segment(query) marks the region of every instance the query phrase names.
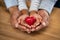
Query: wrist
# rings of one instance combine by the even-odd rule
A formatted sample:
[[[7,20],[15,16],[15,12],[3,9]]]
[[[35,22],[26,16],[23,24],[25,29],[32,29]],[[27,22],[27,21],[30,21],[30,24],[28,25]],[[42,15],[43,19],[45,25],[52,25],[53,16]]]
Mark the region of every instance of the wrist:
[[[43,10],[39,10],[38,13],[40,16],[45,17],[45,16],[49,17],[49,15],[47,11],[42,9]]]
[[[8,9],[10,13],[13,13],[19,11],[17,6],[13,6]]]
[[[28,10],[26,9],[24,9],[20,11],[22,14],[28,14]]]
[[[12,6],[14,7],[11,7],[8,9],[11,15],[21,15],[21,12],[19,11],[17,6]]]
[[[49,12],[48,11],[43,9],[39,9],[38,11],[41,11],[48,14],[49,16]]]
[[[30,15],[35,14],[37,14],[37,11],[32,11],[31,10]]]

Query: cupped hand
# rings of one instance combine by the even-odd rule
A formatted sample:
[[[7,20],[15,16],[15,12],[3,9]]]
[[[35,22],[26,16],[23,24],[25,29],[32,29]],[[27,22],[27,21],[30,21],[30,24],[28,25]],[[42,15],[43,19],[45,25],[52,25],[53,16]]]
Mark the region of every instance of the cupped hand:
[[[40,25],[36,27],[36,31],[37,31],[43,28],[48,27],[46,26],[50,23],[48,22],[49,20],[49,15],[47,11],[45,10],[39,10],[38,13],[42,18],[41,23]]]
[[[19,11],[17,6],[12,6],[14,7],[9,8],[9,11],[11,15],[10,17],[11,23],[12,26],[16,28],[18,27],[18,23],[17,20],[21,13]]]
[[[23,10],[21,11],[22,15],[18,18],[18,21],[19,25],[25,26],[23,27],[26,29],[22,31],[27,31],[28,33],[32,32],[30,30],[31,26],[28,25],[25,21],[26,18],[29,17],[28,11],[27,10]],[[21,27],[22,26],[20,26],[20,27]],[[23,29],[23,28],[22,27],[22,29]]]
[[[30,26],[32,27],[31,31],[35,31],[37,26],[39,25],[42,19],[42,18],[36,11],[32,11],[31,13],[30,11],[30,17],[32,17],[36,18],[36,22],[32,25]]]
[[[18,23],[18,19],[22,14],[18,9],[18,7],[16,6],[12,6],[14,7],[9,8],[9,11],[11,15],[10,17],[11,23],[12,26],[22,31],[29,31],[29,29],[28,29],[24,26]]]

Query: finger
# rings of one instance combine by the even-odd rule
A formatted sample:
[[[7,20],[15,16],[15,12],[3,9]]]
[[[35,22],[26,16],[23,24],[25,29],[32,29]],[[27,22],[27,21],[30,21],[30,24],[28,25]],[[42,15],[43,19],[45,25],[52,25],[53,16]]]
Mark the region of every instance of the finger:
[[[44,22],[42,22],[41,25],[40,25],[36,27],[36,31],[40,30],[41,29],[46,27],[48,25]]]
[[[26,15],[23,16],[23,15],[18,18],[18,23],[22,22],[20,20],[24,19],[23,20],[28,16]]]
[[[27,28],[27,33],[31,33],[32,32],[28,29]]]
[[[42,26],[43,25],[46,26],[50,23],[48,23],[48,18],[44,19],[41,21]]]
[[[36,31],[38,31],[43,28],[43,25],[38,25],[40,26],[36,27]]]
[[[36,14],[34,15],[33,15],[36,19],[36,21],[32,27],[35,27],[39,25],[42,19],[42,17],[40,15]],[[32,16],[32,15],[31,14],[31,16]]]
[[[29,28],[31,28],[29,25],[24,22],[25,18],[29,15],[23,15],[25,16],[21,16],[18,20],[18,22]]]
[[[46,26],[46,23],[44,22],[41,23],[43,24],[41,25]]]
[[[36,22],[31,26],[34,27],[35,27],[39,25],[40,23],[40,18],[36,18]]]
[[[18,23],[22,22],[21,21],[21,17],[22,19],[21,15],[17,20],[18,20]]]
[[[14,24],[16,28],[18,27],[18,23],[17,20],[14,20]]]
[[[16,28],[18,27],[18,23],[16,19],[14,23]]]
[[[49,24],[48,21],[44,21],[46,22],[42,22],[42,24],[44,27],[48,25]]]
[[[30,27],[32,27],[31,31],[33,32],[37,29],[34,29],[40,24],[40,20],[39,22],[38,18],[35,24]]]
[[[12,26],[17,28],[18,26],[17,20],[15,19],[11,19],[11,24]]]
[[[26,31],[27,33],[31,33],[30,28],[28,28],[28,26],[25,26],[26,27]],[[24,25],[23,25],[24,26]]]
[[[33,25],[30,26],[33,28],[34,28],[40,24],[37,20]]]
[[[22,31],[26,31],[28,33],[32,32],[27,28],[25,26],[19,25],[19,27],[18,28]]]
[[[21,25],[22,23],[24,27],[25,25],[27,28],[31,28],[32,27],[27,24],[21,21]]]
[[[26,31],[27,28],[21,25],[19,25],[18,28],[19,29],[22,31]]]
[[[31,31],[33,32],[37,29],[34,28],[32,28]]]
[[[35,24],[35,26],[38,26],[40,24],[41,20],[41,18],[36,18],[37,20]]]
[[[21,20],[21,24],[27,27],[27,28],[31,28],[31,26],[30,26],[27,24],[26,24],[24,20]]]

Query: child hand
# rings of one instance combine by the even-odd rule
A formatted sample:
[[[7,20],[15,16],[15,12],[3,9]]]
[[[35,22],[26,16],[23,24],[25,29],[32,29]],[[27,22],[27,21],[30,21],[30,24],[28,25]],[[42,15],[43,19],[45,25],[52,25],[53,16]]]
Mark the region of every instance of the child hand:
[[[36,18],[36,22],[32,25],[30,26],[32,27],[31,31],[35,31],[37,26],[39,25],[42,19],[42,18],[37,12],[33,11],[31,12],[30,13],[30,17],[35,17]]]
[[[25,22],[25,18],[28,17],[29,17],[28,12],[27,10],[23,10],[21,11],[22,15],[18,18],[18,21],[19,25],[21,25],[25,27],[25,30],[22,31],[28,31],[26,32],[30,33],[30,29],[31,27]],[[20,27],[21,27],[22,26],[20,26]],[[22,29],[23,29],[23,28],[22,27]]]

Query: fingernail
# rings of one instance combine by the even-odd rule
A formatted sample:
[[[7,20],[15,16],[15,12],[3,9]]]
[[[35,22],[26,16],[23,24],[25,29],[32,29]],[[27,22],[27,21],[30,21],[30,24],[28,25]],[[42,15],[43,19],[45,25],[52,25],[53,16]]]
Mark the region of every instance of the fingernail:
[[[41,23],[45,26],[46,26],[46,23],[45,22]]]
[[[28,27],[31,28],[31,26]]]
[[[28,27],[31,29],[31,26]]]
[[[31,27],[36,27],[32,25],[31,25]]]

